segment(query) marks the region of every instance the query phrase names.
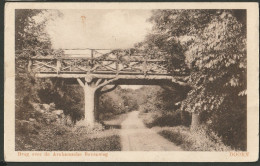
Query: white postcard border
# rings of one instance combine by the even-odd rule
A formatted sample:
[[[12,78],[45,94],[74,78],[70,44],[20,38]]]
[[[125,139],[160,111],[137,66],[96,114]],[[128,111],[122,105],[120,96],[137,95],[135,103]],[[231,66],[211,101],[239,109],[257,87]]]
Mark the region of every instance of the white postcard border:
[[[258,3],[173,3],[165,3],[161,2],[155,3],[13,3],[6,3],[5,10],[5,56],[4,61],[5,67],[4,88],[4,93],[5,97],[4,102],[4,151],[5,161],[44,161],[65,162],[69,161],[100,162],[106,161],[111,162],[129,161],[142,162],[148,161],[153,162],[157,161],[164,162],[237,162],[254,161],[258,160],[259,146],[259,118],[259,68],[258,64],[259,60],[259,40]],[[15,20],[14,13],[14,9],[247,9],[247,49],[248,53],[247,60],[247,122],[248,128],[247,135],[248,155],[247,157],[239,156],[235,157],[230,155],[230,152],[194,152],[190,151],[156,152],[139,152],[101,152],[104,153],[108,153],[108,157],[97,157],[93,156],[89,157],[84,156],[78,157],[57,157],[51,156],[31,157],[18,156],[18,152],[15,149],[15,87],[15,66],[14,62],[15,58],[14,41],[14,24]],[[83,154],[84,152],[77,152]],[[34,153],[30,151],[29,153]]]

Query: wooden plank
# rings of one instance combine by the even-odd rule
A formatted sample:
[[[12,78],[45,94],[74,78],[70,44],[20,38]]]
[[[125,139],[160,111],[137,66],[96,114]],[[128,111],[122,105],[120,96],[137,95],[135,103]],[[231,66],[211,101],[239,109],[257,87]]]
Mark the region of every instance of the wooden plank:
[[[120,79],[156,79],[154,80],[163,79],[172,80],[173,77],[172,76],[162,75],[146,75],[148,76],[140,75],[120,75],[116,76],[113,74],[91,74],[93,77],[98,78],[106,78],[108,79],[118,77]],[[47,77],[67,78],[85,78],[86,76],[86,74],[63,74],[65,73],[56,74],[54,71],[53,74],[47,73],[49,74],[43,73],[36,73],[35,76],[38,77],[42,78]]]
[[[88,57],[63,57],[59,58],[51,57],[33,57],[30,59],[37,60],[58,60],[56,59],[65,60],[78,60],[78,61],[82,59],[83,60],[92,60],[92,58]],[[153,59],[148,59],[146,60],[142,59],[136,60],[138,59],[130,59],[129,62],[145,62],[143,61],[150,62],[166,62],[165,60]],[[93,60],[102,62],[103,61],[117,61],[117,59],[108,58],[102,59],[101,59],[97,57],[98,58],[93,58]]]
[[[86,74],[86,71],[60,71],[62,72],[58,72],[61,74]],[[144,73],[142,72],[122,72],[118,73],[118,75],[144,75]],[[117,74],[115,70],[115,72],[109,71],[96,71],[91,73],[92,74],[108,74],[115,75]],[[157,75],[159,76],[164,75],[171,76],[171,74],[167,73],[147,73],[147,75]],[[49,74],[53,74],[53,72],[51,71],[45,71],[47,72],[41,71],[43,72],[34,72],[36,73]]]

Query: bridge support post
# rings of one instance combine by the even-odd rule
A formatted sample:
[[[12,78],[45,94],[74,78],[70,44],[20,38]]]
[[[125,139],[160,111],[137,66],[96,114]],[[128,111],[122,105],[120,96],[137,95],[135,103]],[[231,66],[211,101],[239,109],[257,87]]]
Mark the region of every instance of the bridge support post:
[[[87,85],[89,84],[85,83],[84,90],[85,109],[84,121],[85,121],[87,125],[88,125],[92,128],[94,127],[95,119],[94,113],[95,109],[95,94],[96,88],[91,85]]]
[[[96,95],[98,95],[97,92],[100,89],[110,83],[118,79],[119,78],[114,78],[109,80],[99,79],[95,79],[95,82],[92,77],[88,75],[89,76],[85,77],[85,82],[83,83],[81,79],[77,78],[78,83],[83,87],[84,91],[84,98],[85,104],[84,108],[85,112],[84,119],[84,124],[90,126],[88,127],[93,128],[95,123],[95,111],[97,107],[97,106],[94,105],[98,103],[96,101],[98,100]]]
[[[94,98],[95,96],[94,103],[95,101],[94,106],[95,106],[94,113],[95,120],[97,121],[101,120],[99,118],[99,104],[100,90],[97,90],[95,93]]]
[[[97,88],[96,87],[94,82],[92,82],[92,78],[86,77],[85,79],[85,83],[83,83],[81,79],[78,78],[77,80],[79,84],[83,87],[84,93],[84,104],[85,102],[84,111],[85,111],[84,118],[84,125],[86,125],[92,128],[94,127],[95,119],[94,110],[95,112],[95,93]]]

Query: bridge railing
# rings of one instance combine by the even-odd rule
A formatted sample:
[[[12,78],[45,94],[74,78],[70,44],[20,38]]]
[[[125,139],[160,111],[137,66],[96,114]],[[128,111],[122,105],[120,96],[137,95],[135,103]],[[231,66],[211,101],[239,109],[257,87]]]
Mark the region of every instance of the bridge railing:
[[[132,75],[173,75],[167,69],[167,61],[159,59],[150,59],[144,54],[138,53],[130,54],[131,51],[127,52],[116,51],[97,49],[75,49],[53,50],[47,50],[37,50],[33,51],[29,50],[24,50],[16,53],[23,59],[27,59],[28,63],[28,70],[37,73],[51,74],[55,73],[58,74],[77,74],[88,73],[99,74]]]
[[[106,59],[82,58],[83,57],[78,58],[72,57],[74,58],[40,58],[31,58],[27,60],[29,61],[28,68],[29,70],[38,73],[51,73],[56,72],[57,74],[62,73],[85,73],[90,72],[88,73],[103,74],[145,74],[143,75],[150,74],[160,74],[167,75],[168,73],[166,67],[166,62],[161,60],[141,60],[131,59],[127,61],[123,61],[119,59]]]

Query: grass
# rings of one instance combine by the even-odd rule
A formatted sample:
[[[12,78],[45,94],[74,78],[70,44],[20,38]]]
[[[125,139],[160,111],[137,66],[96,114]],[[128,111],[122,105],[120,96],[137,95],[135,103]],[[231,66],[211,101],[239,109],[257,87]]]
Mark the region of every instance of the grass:
[[[194,131],[189,131],[191,130],[187,127],[181,126],[176,126],[178,127],[166,127],[159,129],[157,129],[158,133],[170,141],[181,147],[183,150],[190,151],[229,151],[232,149],[231,148],[223,144],[220,138],[213,134],[214,133],[210,134],[206,133],[205,130],[201,129]]]
[[[20,132],[16,133],[15,142],[15,149],[18,151],[121,151],[120,141],[119,130],[111,128],[106,129],[101,125],[96,125],[94,129],[91,129],[85,126],[79,126],[69,127],[57,124],[52,124],[48,125],[43,125],[37,129],[37,133],[33,132]],[[126,118],[126,115],[117,115],[114,119],[110,119],[109,124],[120,125],[122,121]]]
[[[181,147],[183,150],[188,151],[228,151],[232,149],[224,144],[218,136],[212,132],[210,132],[206,129],[202,127],[194,131],[191,131],[189,127],[183,126],[181,120],[181,115],[177,112],[168,112],[164,113],[153,111],[145,113],[143,112],[142,111],[139,115],[140,118],[143,119],[144,124],[149,128],[151,128],[157,132],[159,134],[176,145]],[[186,122],[184,124],[188,126]]]
[[[173,112],[166,112],[152,111],[154,112],[143,113],[145,112],[140,112],[139,116],[142,120],[143,119],[144,124],[149,128],[151,128],[155,126],[162,126],[160,127],[167,126],[177,126],[183,124],[184,124],[182,120],[181,113],[182,112],[171,111]],[[185,125],[187,125],[186,122]]]
[[[120,151],[121,149],[119,140],[120,140],[119,136],[117,135],[110,136],[98,138],[89,138],[86,136],[77,137],[73,137],[72,135],[67,134],[62,137],[52,137],[44,138],[36,136],[24,136],[16,137],[16,151],[70,151]]]

